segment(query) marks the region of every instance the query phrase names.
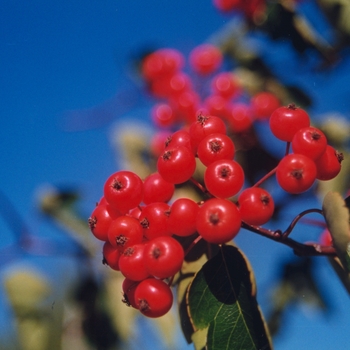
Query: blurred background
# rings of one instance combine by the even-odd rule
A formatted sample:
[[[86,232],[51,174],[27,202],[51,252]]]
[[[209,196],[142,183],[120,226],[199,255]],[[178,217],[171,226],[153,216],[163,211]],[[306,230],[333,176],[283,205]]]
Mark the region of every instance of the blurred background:
[[[308,111],[314,123],[326,128],[333,143],[347,152],[349,146],[350,94],[350,53],[348,45],[350,32],[342,20],[350,11],[349,6],[340,1],[268,1],[270,20],[254,21],[241,11],[222,12],[210,0],[170,1],[150,0],[146,2],[121,0],[85,1],[32,1],[2,0],[0,6],[1,125],[0,130],[1,153],[0,216],[0,349],[9,349],[154,349],[191,349],[182,335],[175,311],[163,322],[145,320],[121,304],[120,279],[102,265],[101,246],[88,234],[87,219],[101,197],[103,184],[110,174],[128,164],[116,135],[128,132],[150,139],[155,131],[150,111],[157,99],[149,93],[137,67],[145,54],[162,47],[174,48],[187,57],[193,48],[205,42],[217,44],[228,56],[228,69],[238,69],[248,86],[257,86],[256,78],[268,80]],[[348,294],[325,258],[295,259],[291,249],[248,232],[242,232],[235,241],[251,262],[257,282],[259,302],[265,317],[273,328],[275,349],[343,349],[348,341],[350,317],[347,311]],[[300,210],[321,205],[320,196],[327,189],[338,188],[344,196],[349,182],[345,175],[341,184],[328,183],[317,193],[303,195],[298,199],[276,193],[281,213],[271,225],[283,229]],[[267,157],[279,157],[284,151],[280,144],[272,139],[264,123],[257,123],[256,132]],[[301,223],[292,234],[299,241],[318,241],[323,229],[319,221]],[[246,54],[254,58],[250,61],[242,58]],[[197,76],[197,83],[207,83]]]

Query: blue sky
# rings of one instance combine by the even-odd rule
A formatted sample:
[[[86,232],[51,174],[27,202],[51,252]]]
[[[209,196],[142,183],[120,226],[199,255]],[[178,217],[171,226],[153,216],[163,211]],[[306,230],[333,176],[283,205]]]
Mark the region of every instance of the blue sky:
[[[187,54],[194,46],[203,42],[215,31],[221,28],[230,18],[215,11],[210,0],[200,1],[163,1],[159,0],[137,1],[120,0],[58,1],[35,0],[26,2],[17,0],[2,0],[0,4],[0,116],[1,120],[0,137],[1,190],[7,195],[30,225],[36,225],[33,219],[35,196],[37,189],[46,184],[63,185],[77,185],[84,193],[84,209],[89,208],[99,198],[102,186],[107,176],[116,169],[113,152],[108,137],[111,124],[126,114],[125,105],[111,111],[108,107],[117,94],[131,88],[128,63],[131,56],[141,49],[151,46],[176,48]],[[323,259],[320,265],[320,277],[323,283],[328,280],[337,287],[326,291],[335,302],[335,313],[328,318],[322,315],[308,316],[301,310],[292,312],[287,332],[275,341],[276,350],[301,349],[342,349],[347,339],[348,330],[345,326],[350,320],[341,305],[349,300],[326,263]],[[279,73],[287,80],[299,83],[315,98],[314,114],[339,110],[349,118],[348,59],[345,58],[338,67],[328,74],[310,73],[307,65],[299,67],[299,75],[290,75],[282,68]],[[237,241],[243,246],[257,271],[258,288],[265,288],[275,271],[274,267],[279,258],[292,255],[290,251],[274,243],[264,243],[264,252],[260,249],[262,242],[261,237],[248,238],[242,237]],[[260,48],[269,63],[277,66],[290,58],[291,53],[287,44],[271,44]],[[81,123],[72,125],[66,117],[72,111],[78,111]],[[149,102],[139,96],[132,108],[147,107]],[[260,268],[261,259],[272,268]],[[4,235],[0,240],[0,245],[8,241],[8,237]],[[78,127],[80,131],[67,131],[71,126]],[[298,63],[289,62],[291,68],[297,69]],[[50,231],[38,232],[41,235],[49,235]]]

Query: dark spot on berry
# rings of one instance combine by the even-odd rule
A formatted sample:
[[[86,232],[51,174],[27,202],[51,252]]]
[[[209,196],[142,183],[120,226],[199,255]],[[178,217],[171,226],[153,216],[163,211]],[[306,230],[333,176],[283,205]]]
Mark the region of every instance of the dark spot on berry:
[[[210,215],[209,220],[211,224],[216,225],[218,224],[220,220],[219,217],[218,213],[213,213],[211,214]]]
[[[147,218],[143,218],[140,222],[140,225],[145,229],[149,228],[149,222]]]
[[[149,310],[150,310],[150,309],[149,305],[147,301],[143,299],[142,299],[140,300],[139,301],[139,309],[141,312],[145,312]]]
[[[161,253],[160,249],[157,247],[154,249],[153,248],[152,254],[153,258],[158,259],[160,257]]]
[[[209,146],[211,151],[215,153],[217,153],[222,149],[222,145],[221,142],[217,141],[211,141],[210,143],[209,141]]]
[[[230,171],[227,167],[223,167],[220,171],[220,176],[223,178],[225,178],[229,176],[230,175]]]
[[[291,176],[298,180],[303,178],[303,169],[296,169],[292,170],[290,174],[291,174]]]
[[[116,190],[119,190],[123,188],[123,185],[121,181],[116,179],[115,177],[112,182],[111,187]]]
[[[97,221],[97,219],[95,215],[94,217],[90,217],[88,220],[88,224],[90,228],[90,230],[92,230],[96,227]]]
[[[123,247],[126,243],[128,240],[128,238],[123,235],[120,235],[115,238],[116,243],[118,246],[122,246]]]

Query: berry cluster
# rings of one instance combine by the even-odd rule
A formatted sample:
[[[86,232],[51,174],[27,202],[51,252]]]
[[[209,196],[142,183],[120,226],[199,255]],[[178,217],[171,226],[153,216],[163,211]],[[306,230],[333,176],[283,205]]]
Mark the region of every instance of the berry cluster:
[[[193,236],[193,240],[200,238],[212,244],[224,244],[232,240],[239,232],[242,224],[256,226],[266,224],[274,214],[274,202],[270,193],[261,187],[262,182],[275,174],[278,183],[282,189],[293,194],[301,193],[309,189],[317,179],[328,180],[336,176],[340,170],[341,156],[327,142],[326,136],[317,128],[310,126],[310,118],[304,110],[292,104],[276,108],[269,119],[271,131],[279,139],[287,142],[287,152],[276,167],[253,186],[245,187],[245,174],[240,164],[235,159],[235,145],[227,133],[227,120],[212,115],[198,114],[196,120],[188,126],[174,132],[163,141],[162,150],[157,159],[157,171],[142,180],[135,172],[122,170],[111,175],[105,182],[103,196],[89,218],[90,229],[96,238],[105,242],[103,248],[103,261],[113,269],[121,272],[125,278],[123,285],[124,301],[129,305],[138,309],[146,316],[157,317],[164,315],[172,307],[173,297],[170,287],[173,276],[180,271],[185,257],[185,252],[178,238]],[[202,191],[202,200],[198,203],[188,198],[178,198],[172,201],[176,187],[186,182],[190,182]],[[194,174],[199,163],[205,167],[202,184],[195,180]],[[289,153],[290,144],[294,153]]]
[[[169,129],[177,125],[190,124],[194,122],[197,115],[201,112],[206,115],[214,115],[223,119],[231,132],[238,133],[244,132],[251,127],[255,119],[268,119],[272,112],[280,106],[280,101],[273,93],[266,91],[256,93],[251,97],[247,99],[240,81],[232,72],[218,70],[223,67],[224,58],[221,52],[216,46],[209,44],[203,44],[196,47],[189,53],[188,62],[189,74],[185,72],[185,58],[180,52],[174,49],[165,48],[157,50],[145,57],[141,66],[142,76],[146,83],[148,90],[159,102],[155,104],[151,112],[153,122],[157,127]],[[195,77],[201,77],[200,86],[196,86]]]

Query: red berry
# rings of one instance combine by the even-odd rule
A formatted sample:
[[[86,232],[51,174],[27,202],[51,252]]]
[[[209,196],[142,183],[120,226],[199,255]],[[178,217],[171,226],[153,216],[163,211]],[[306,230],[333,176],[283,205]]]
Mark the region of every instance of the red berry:
[[[227,117],[227,121],[231,129],[234,133],[239,133],[243,132],[247,130],[252,126],[253,122],[252,114],[251,109],[250,107],[242,103],[234,103],[231,107],[230,114],[228,118]]]
[[[188,236],[194,234],[196,231],[196,219],[199,207],[197,203],[190,199],[186,198],[178,198],[171,206],[170,211],[167,223],[169,231],[173,234],[180,236]]]
[[[134,281],[142,281],[150,276],[146,268],[144,258],[144,248],[145,246],[142,242],[141,244],[137,244],[133,246],[126,248],[119,258],[119,268],[122,274],[127,278]]]
[[[173,49],[169,49],[160,49],[146,56],[142,64],[142,71],[145,78],[151,80],[174,74],[177,71],[182,68],[184,63],[184,59],[182,55],[179,51]]]
[[[130,280],[126,278],[125,278],[122,284],[122,288],[124,296],[123,302],[127,304],[128,306],[132,306],[133,308],[137,308],[137,305],[135,299],[135,292],[137,285],[138,287],[139,282]]]
[[[218,95],[211,95],[205,99],[204,104],[204,108],[208,111],[210,115],[214,115],[218,117],[222,118],[226,120],[229,117],[230,113],[230,105],[228,100],[222,96]]]
[[[292,142],[292,146],[294,154],[295,153],[303,154],[315,160],[321,156],[325,152],[327,145],[327,141],[326,137],[323,132],[316,128],[311,126],[303,128],[297,131],[293,137]]]
[[[102,241],[107,241],[108,239],[108,230],[110,225],[114,218],[110,215],[110,213],[107,209],[107,205],[100,204],[96,206],[88,220],[88,223],[91,231],[94,236],[98,239]]]
[[[341,163],[343,159],[343,154],[338,152],[331,146],[328,144],[325,151],[315,162],[317,170],[317,179],[322,180],[330,180],[337,176],[341,169]]]
[[[171,106],[165,103],[160,103],[162,104],[157,104],[152,108],[151,113],[152,119],[154,124],[159,127],[167,127],[171,126],[175,123],[176,119],[175,113]]]
[[[217,244],[222,244],[232,240],[239,232],[241,225],[241,220],[239,210],[235,204],[225,199],[212,198],[206,201],[199,209],[197,217],[197,228],[198,232],[207,242]]]
[[[162,176],[158,173],[153,173],[148,176],[144,181],[144,190],[143,201],[145,204],[149,204],[153,202],[168,202],[172,197],[174,193],[175,189],[175,185],[164,180]]]
[[[212,79],[211,86],[213,94],[214,95],[219,95],[226,99],[229,99],[238,94],[240,90],[239,84],[237,83],[233,74],[228,72],[223,72],[218,74]]]
[[[286,191],[292,194],[298,194],[303,192],[309,189],[313,184],[316,178],[317,172],[315,162],[310,158],[304,155],[300,154],[289,154],[283,158],[280,162],[277,167],[276,175],[277,181],[282,188]]]
[[[134,217],[124,215],[126,216],[121,216],[112,221],[109,228],[108,233],[108,239],[112,246],[116,247],[122,251],[126,248],[135,244],[141,243],[143,239],[143,231],[141,226],[138,220]]]
[[[184,251],[181,244],[176,240],[168,235],[163,237],[158,237],[146,243],[145,248],[145,261],[146,267],[149,273],[153,276],[161,279],[170,277],[176,274],[181,269],[184,258]]]
[[[272,114],[270,118],[270,128],[273,134],[279,139],[283,141],[291,142],[296,132],[302,128],[310,126],[310,119],[308,114],[302,109],[297,107],[293,104],[277,108]]]
[[[119,271],[120,270],[119,266],[120,252],[117,248],[111,245],[110,242],[106,241],[103,246],[103,263],[108,265],[111,269]]]
[[[118,210],[125,213],[126,212],[140,204],[143,196],[143,183],[139,176],[132,172],[128,171],[118,171],[110,176],[105,183],[104,188],[104,196],[110,205]]]
[[[192,153],[191,138],[189,132],[183,129],[180,129],[167,138],[165,142],[165,149],[170,149],[179,146],[183,146],[187,147]]]
[[[193,152],[195,153],[197,152],[197,148],[200,142],[207,136],[213,133],[217,133],[226,134],[226,126],[224,122],[221,118],[214,116],[205,116],[201,114],[197,117],[197,121],[193,122],[190,126],[189,131],[191,137],[191,141]]]
[[[210,164],[205,171],[204,176],[204,182],[207,189],[213,196],[221,198],[228,198],[238,193],[243,186],[244,182],[244,172],[240,164],[233,160],[219,160]]]
[[[235,152],[235,147],[233,141],[227,135],[223,134],[214,133],[207,136],[199,143],[197,151],[198,158],[200,159],[203,164],[207,166],[217,160],[225,159],[229,160],[233,159]]]
[[[154,318],[159,317],[164,315],[171,309],[173,302],[173,296],[172,292],[170,288],[166,283],[161,280],[153,278],[149,278],[140,282],[136,288],[134,295],[136,303],[138,308],[142,314],[148,317]]]
[[[280,102],[278,98],[272,93],[268,92],[261,92],[254,95],[251,100],[251,106],[254,117],[257,119],[263,120],[264,119],[268,119],[275,110],[280,107]]]
[[[149,240],[156,238],[156,237],[169,235],[171,234],[168,229],[167,224],[168,215],[170,208],[168,204],[161,202],[155,202],[147,205],[143,208],[139,218],[139,222],[143,228],[143,233],[145,237]]]
[[[157,164],[157,168],[159,173],[165,181],[175,184],[179,184],[185,182],[191,178],[196,168],[196,162],[195,158],[193,154],[187,147],[183,146],[178,146],[173,148],[167,149],[165,151],[158,159]]]
[[[211,73],[218,69],[221,65],[223,60],[221,51],[215,46],[210,44],[203,44],[196,47],[191,51],[189,56],[190,64],[193,70],[198,73],[203,75]]]
[[[243,221],[251,225],[262,225],[269,221],[272,216],[274,212],[274,202],[269,192],[261,188],[255,187],[251,187],[242,191],[238,198],[239,208],[240,213],[242,221]]]

